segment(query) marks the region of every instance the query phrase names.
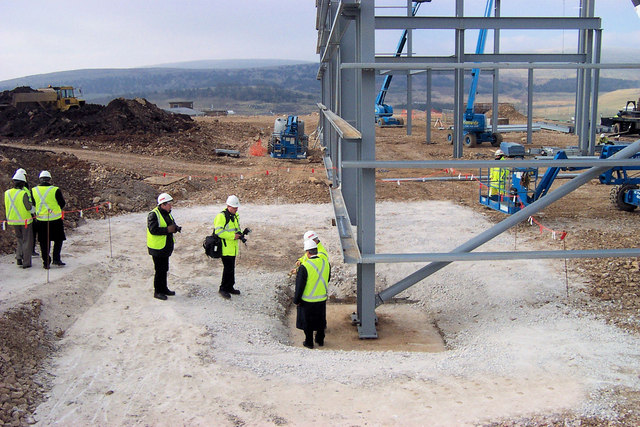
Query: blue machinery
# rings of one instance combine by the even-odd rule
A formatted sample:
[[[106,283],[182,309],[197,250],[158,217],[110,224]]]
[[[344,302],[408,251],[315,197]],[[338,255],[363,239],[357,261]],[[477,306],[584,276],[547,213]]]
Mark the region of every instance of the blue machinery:
[[[393,75],[389,74],[385,76],[381,89],[376,98],[375,105],[375,118],[377,126],[386,127],[399,127],[404,125],[403,119],[398,119],[393,117],[393,107],[384,103],[386,95],[390,86]],[[408,35],[408,30],[405,29],[401,37],[396,50],[395,57],[400,57],[406,43]],[[415,16],[419,8],[421,3],[432,1],[430,0],[413,1],[412,16]]]
[[[308,138],[304,133],[304,122],[298,119],[299,116],[289,115],[285,123],[284,119],[280,118],[276,119],[274,125],[274,130],[268,144],[268,151],[271,157],[275,158],[292,159],[303,159],[307,158]]]
[[[492,146],[499,146],[502,141],[502,135],[499,133],[493,133],[486,130],[487,125],[486,114],[474,114],[474,107],[480,72],[480,68],[473,68],[471,72],[472,79],[468,99],[467,106],[464,113],[463,130],[464,133],[463,144],[468,147],[472,148],[483,142],[490,142]],[[475,54],[484,54],[487,33],[487,28],[480,29]],[[487,18],[491,15],[493,4],[493,0],[488,0],[485,8],[484,17]],[[446,135],[449,142],[453,143],[453,133]],[[494,120],[497,120],[497,110],[494,114]]]
[[[538,168],[533,167],[486,169],[481,171],[481,175],[486,176],[482,181],[479,199],[480,203],[498,211],[510,214],[514,214],[547,194],[561,169],[566,170],[575,170],[584,168],[571,168],[549,167],[540,178]],[[599,175],[598,179],[601,184],[613,186],[610,192],[610,199],[617,208],[629,212],[635,210],[640,204],[639,175],[630,176],[629,171],[640,171],[640,167],[634,166],[619,166],[608,170]],[[602,149],[599,159],[608,159],[616,153],[626,147],[626,145],[604,145]],[[559,151],[554,155],[554,160],[569,159],[564,151]],[[635,159],[640,158],[640,152],[630,158]],[[511,143],[502,143],[501,148],[506,145]],[[503,149],[507,155],[509,150]]]

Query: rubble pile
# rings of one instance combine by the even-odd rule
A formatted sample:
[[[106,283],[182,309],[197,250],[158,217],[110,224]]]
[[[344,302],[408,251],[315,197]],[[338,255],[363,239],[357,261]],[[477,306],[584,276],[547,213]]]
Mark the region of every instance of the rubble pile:
[[[0,136],[11,137],[30,137],[34,138],[94,136],[99,135],[133,134],[160,135],[188,130],[195,126],[194,122],[188,115],[174,114],[165,111],[143,98],[130,99],[118,98],[110,102],[106,107],[95,104],[87,104],[78,110],[59,111],[36,104],[27,104],[16,107],[9,105],[12,93],[29,91],[24,87],[0,93],[0,104],[6,105],[0,111]]]
[[[516,110],[516,108],[511,104],[504,104],[500,103],[498,109],[498,118],[508,118],[511,123],[526,123],[527,117]],[[489,109],[485,114],[487,118],[493,117],[493,110]]]
[[[35,424],[32,414],[44,393],[45,387],[38,378],[39,371],[43,368],[43,364],[53,347],[54,338],[47,333],[44,323],[40,319],[42,302],[36,299],[32,301],[4,312],[0,318],[0,375],[2,379],[0,383],[0,424],[9,426],[17,426]]]

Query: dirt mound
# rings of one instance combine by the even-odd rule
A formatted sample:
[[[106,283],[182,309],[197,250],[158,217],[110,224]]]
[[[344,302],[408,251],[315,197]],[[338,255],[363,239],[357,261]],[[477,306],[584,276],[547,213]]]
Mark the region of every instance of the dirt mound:
[[[142,98],[130,99],[119,98],[112,101],[105,107],[95,104],[87,104],[80,109],[63,112],[41,106],[37,104],[26,104],[15,107],[9,106],[0,111],[0,135],[10,137],[73,137],[124,134],[164,135],[190,129],[196,125],[189,116],[169,113]],[[13,93],[27,91],[31,88],[22,87],[11,91],[6,91],[0,94],[0,103],[10,102]]]
[[[520,122],[518,121],[526,122],[527,118],[526,116],[517,111],[515,107],[511,104],[504,104],[500,103],[498,107],[499,114],[498,115],[499,118],[508,118],[512,122]],[[484,114],[489,118],[493,117],[493,110],[490,109]]]
[[[86,218],[103,218],[107,214],[111,215],[124,211],[128,212],[146,209],[152,205],[158,192],[151,186],[146,184],[139,175],[89,163],[72,155],[42,150],[26,150],[2,146],[0,150],[0,188],[4,189],[13,188],[11,178],[17,168],[27,169],[27,176],[30,186],[36,185],[39,171],[48,169],[53,177],[53,184],[60,187],[66,201],[65,212],[72,212],[64,217],[65,228],[74,228]],[[13,232],[8,231],[0,232],[0,253],[12,253],[15,249],[15,238]],[[111,211],[103,207],[97,211],[84,211],[81,218],[79,210],[97,206],[104,202],[112,202]],[[4,203],[0,203],[0,218],[5,219]]]

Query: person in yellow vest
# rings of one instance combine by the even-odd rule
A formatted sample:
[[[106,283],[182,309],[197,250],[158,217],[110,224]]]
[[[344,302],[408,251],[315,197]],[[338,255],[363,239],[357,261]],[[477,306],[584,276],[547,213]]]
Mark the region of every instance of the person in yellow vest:
[[[318,247],[315,241],[307,238],[304,242],[305,253],[308,259],[301,264],[296,276],[296,284],[293,302],[297,305],[296,327],[304,331],[305,337],[303,346],[310,349],[314,348],[314,339],[313,334],[315,330],[315,342],[320,346],[324,346],[326,323],[326,302],[331,271],[328,259],[318,255]]]
[[[509,178],[510,173],[509,169],[496,167],[498,168],[491,168],[489,175],[490,180],[489,187],[489,197],[493,196],[497,197],[501,194],[505,194],[507,182]],[[504,153],[501,149],[497,149],[495,153],[495,160],[503,160],[506,158]]]
[[[26,174],[23,169],[19,169],[12,177],[14,188],[5,191],[4,197],[6,221],[10,229],[13,229],[17,241],[16,250],[16,264],[24,269],[32,267],[33,235],[33,220],[31,199],[26,184]]]
[[[16,169],[16,173],[20,172],[24,174],[27,180],[24,187],[28,194],[32,208],[31,207],[31,212],[33,217],[32,230],[33,228],[32,239],[32,256],[37,256],[40,254],[36,250],[36,243],[37,231],[38,227],[37,224],[37,220],[35,217],[35,204],[32,193],[29,183],[26,170],[23,168]]]
[[[240,230],[238,210],[239,208],[239,201],[238,197],[234,195],[230,195],[226,201],[226,208],[215,216],[214,221],[214,233],[222,240],[222,253],[221,258],[223,265],[223,272],[219,292],[222,297],[226,299],[230,299],[232,295],[240,295],[241,292],[235,288],[235,261],[236,257],[239,252],[239,240],[245,241],[244,235]]]
[[[58,266],[62,266],[66,265],[61,259],[61,252],[63,242],[66,238],[62,216],[62,210],[66,204],[61,191],[58,187],[51,185],[51,175],[49,171],[43,170],[39,176],[39,184],[31,190],[35,204],[35,210],[37,221],[37,229],[44,269],[48,269],[52,263]],[[51,242],[53,242],[53,250],[52,259],[50,254]]]
[[[162,300],[167,300],[167,296],[174,296],[176,293],[168,288],[167,279],[169,268],[169,258],[173,253],[175,239],[174,234],[181,231],[181,227],[177,225],[171,213],[173,199],[168,193],[163,193],[158,196],[157,205],[148,215],[147,222],[147,245],[149,254],[152,256],[155,271],[154,278],[154,298]]]
[[[316,232],[312,230],[308,230],[303,236],[303,242],[308,239],[314,240],[316,242],[319,256],[324,257],[329,261],[328,253],[322,244]],[[306,253],[296,261],[295,267],[290,271],[289,276],[290,277],[296,274],[297,270],[302,263],[308,259]]]

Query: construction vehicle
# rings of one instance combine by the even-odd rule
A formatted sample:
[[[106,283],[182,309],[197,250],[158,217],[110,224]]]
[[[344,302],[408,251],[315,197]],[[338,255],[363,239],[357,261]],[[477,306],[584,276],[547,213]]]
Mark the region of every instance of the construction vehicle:
[[[275,158],[290,159],[304,159],[307,157],[308,141],[308,136],[304,132],[304,121],[299,120],[298,116],[293,115],[289,115],[286,120],[283,118],[276,118],[274,125],[274,130],[270,138],[268,145],[268,151],[271,157]]]
[[[480,203],[498,211],[512,215],[547,194],[561,170],[569,170],[568,168],[550,167],[540,176],[538,168],[533,167],[509,168],[507,173],[500,174],[500,179],[495,182],[491,181],[491,170],[481,171],[483,178],[479,199]],[[613,186],[610,191],[610,200],[618,209],[626,211],[634,211],[640,204],[640,181],[639,166],[621,166],[610,169],[598,176],[601,184]],[[524,158],[525,152],[523,145],[515,143],[502,142],[500,148],[508,158]],[[607,159],[627,146],[623,145],[605,145],[601,147],[600,159]],[[568,159],[566,150],[556,150],[554,160]],[[640,157],[640,152],[630,158],[636,159]],[[571,168],[576,170],[585,168]]]
[[[503,136],[499,133],[493,133],[487,129],[487,123],[486,114],[474,113],[474,106],[480,72],[480,69],[474,68],[471,73],[472,78],[467,105],[464,115],[463,122],[463,144],[467,147],[472,148],[483,142],[490,142],[492,146],[500,146]],[[479,35],[476,47],[475,54],[483,54],[487,35],[487,29],[480,29]],[[484,16],[486,18],[490,16],[493,5],[493,0],[488,0],[486,6]],[[450,131],[447,136],[449,143],[453,143],[453,135]],[[498,112],[496,110],[493,115],[496,120]]]
[[[393,77],[392,73],[385,76],[385,77],[379,93],[376,98],[375,105],[375,123],[381,127],[399,127],[404,126],[404,120],[401,118],[397,118],[393,117],[393,107],[384,103],[385,99]],[[396,49],[395,57],[400,57],[406,43],[408,34],[408,30],[404,30]],[[418,0],[413,1],[412,16],[415,16],[419,8],[421,3],[432,1],[430,0]]]
[[[77,98],[74,93],[74,88],[71,86],[61,86],[57,87],[49,86],[46,88],[42,88],[32,92],[26,92],[14,93],[12,99],[12,105],[15,107],[30,105],[38,105],[44,108],[52,108],[61,111],[65,111],[77,109],[85,105],[85,101]]]
[[[640,134],[640,98],[636,101],[628,101],[624,109],[620,110],[614,117],[601,118],[601,125],[610,127],[612,135]]]

